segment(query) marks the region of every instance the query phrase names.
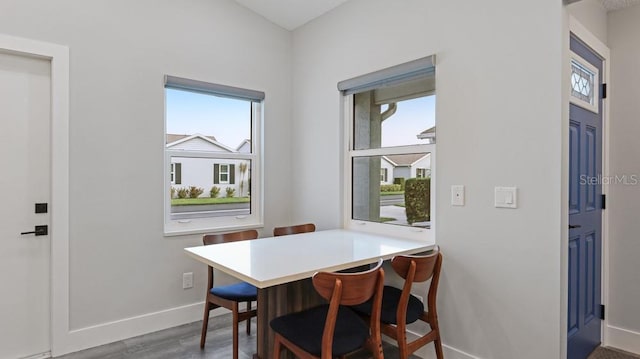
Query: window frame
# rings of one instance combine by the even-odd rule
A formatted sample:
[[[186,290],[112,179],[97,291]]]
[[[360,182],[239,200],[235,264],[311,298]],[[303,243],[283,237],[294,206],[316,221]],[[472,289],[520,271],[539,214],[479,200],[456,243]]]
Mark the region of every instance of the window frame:
[[[436,206],[435,186],[436,162],[436,143],[419,144],[358,150],[354,149],[354,94],[341,95],[342,117],[344,137],[343,178],[343,227],[347,229],[356,230],[376,234],[392,236],[423,241],[428,240],[435,240]],[[353,219],[353,193],[352,188],[353,172],[352,163],[354,157],[381,156],[412,153],[431,153],[431,178],[430,187],[431,197],[430,228],[424,228],[389,224]],[[424,96],[436,95],[435,89]]]
[[[167,104],[166,93],[168,88],[177,89],[165,83],[163,88],[164,104],[164,129],[163,133],[164,173],[163,179],[164,183],[164,209],[163,213],[164,221],[164,235],[168,237],[193,234],[223,232],[224,231],[260,228],[264,227],[264,193],[263,189],[264,181],[262,165],[264,160],[262,143],[263,133],[264,113],[263,108],[264,100],[250,100],[230,94],[226,96],[233,99],[246,100],[251,103],[251,138],[250,143],[251,149],[250,153],[233,152],[235,153],[195,151],[171,150],[166,148],[167,120],[166,116],[167,110]],[[250,160],[251,171],[248,192],[251,198],[250,205],[250,213],[245,215],[217,216],[187,219],[171,219],[171,173],[168,166],[172,164],[172,157],[199,158],[207,158],[215,160]],[[200,90],[195,90],[191,92],[220,97],[219,93],[207,93]],[[177,88],[178,90],[189,91],[185,88]]]
[[[600,72],[597,68],[571,50],[570,55],[570,66],[573,66],[574,63],[588,72],[592,73],[594,77],[593,81],[592,96],[592,103],[584,100],[573,95],[574,90],[572,84],[571,78],[569,79],[570,85],[570,95],[569,93],[570,102],[587,110],[595,113],[599,113],[600,95]],[[570,70],[570,76],[574,75],[573,74],[572,70]]]
[[[229,177],[230,165],[228,164],[224,164],[220,163],[219,166],[219,172],[218,183],[221,184],[230,184]],[[226,180],[223,180],[221,176],[226,175]],[[223,166],[227,168],[226,169],[224,172],[223,170]]]

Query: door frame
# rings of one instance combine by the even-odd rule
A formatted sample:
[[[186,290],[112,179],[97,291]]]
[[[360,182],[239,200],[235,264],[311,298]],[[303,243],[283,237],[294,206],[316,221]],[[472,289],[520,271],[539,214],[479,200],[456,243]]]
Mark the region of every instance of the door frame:
[[[51,178],[50,229],[49,234],[51,243],[50,262],[50,283],[51,299],[50,314],[51,318],[50,335],[51,354],[55,356],[61,354],[67,345],[69,332],[69,49],[65,46],[6,35],[0,33],[0,51],[11,53],[21,56],[41,58],[49,60],[51,65],[51,134]]]
[[[569,33],[572,33],[596,53],[603,58],[603,66],[602,81],[607,84],[607,97],[602,102],[602,178],[609,178],[610,172],[609,168],[610,158],[610,130],[609,101],[611,97],[610,64],[610,49],[594,35],[573,16],[569,16],[569,32],[566,37],[567,53],[565,60],[566,71],[570,74]],[[601,303],[606,307],[609,301],[609,212],[605,209],[602,213],[601,254]],[[564,310],[563,319],[564,357],[566,358],[567,335],[566,331],[568,290],[568,274],[567,270],[568,262],[568,253],[566,248],[568,244],[568,208],[563,207],[563,230],[567,232],[563,236],[563,306]],[[565,152],[563,164],[565,168],[563,178],[563,186],[568,186],[568,135],[569,115],[569,95],[567,95],[566,108],[566,118],[563,127],[565,146]],[[601,324],[601,341],[604,346],[611,344],[607,330],[608,326],[608,317],[605,311],[605,318]],[[606,182],[602,184],[602,193],[609,198],[609,187]],[[569,89],[568,80],[563,88]],[[564,193],[568,195],[568,190]]]

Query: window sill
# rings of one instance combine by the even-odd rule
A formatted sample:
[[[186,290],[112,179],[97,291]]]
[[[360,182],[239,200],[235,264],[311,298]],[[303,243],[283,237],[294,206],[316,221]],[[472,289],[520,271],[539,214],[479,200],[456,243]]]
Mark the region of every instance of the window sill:
[[[203,234],[227,232],[238,231],[250,229],[259,229],[264,228],[264,223],[259,222],[257,223],[248,223],[233,225],[219,226],[201,226],[197,227],[189,226],[190,223],[175,223],[165,224],[164,233],[164,237],[174,237],[198,234]],[[185,227],[181,225],[186,224]]]

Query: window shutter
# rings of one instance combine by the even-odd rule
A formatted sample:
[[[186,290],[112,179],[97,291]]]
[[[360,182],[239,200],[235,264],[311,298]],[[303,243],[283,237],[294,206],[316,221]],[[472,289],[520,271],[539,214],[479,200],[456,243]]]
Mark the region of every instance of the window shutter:
[[[181,163],[175,163],[174,166],[174,179],[175,184],[181,184]]]
[[[215,184],[219,184],[219,164],[214,164],[214,174],[213,183]]]
[[[229,166],[229,183],[231,184],[235,184],[235,166],[236,165],[232,164],[230,165]]]

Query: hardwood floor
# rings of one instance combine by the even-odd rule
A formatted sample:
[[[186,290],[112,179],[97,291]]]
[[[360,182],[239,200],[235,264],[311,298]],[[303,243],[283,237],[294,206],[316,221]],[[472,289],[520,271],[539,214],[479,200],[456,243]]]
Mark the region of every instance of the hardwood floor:
[[[588,359],[636,359],[640,358],[640,356],[614,349],[599,347],[590,355]]]
[[[232,350],[231,315],[227,314],[210,319],[207,337],[207,343],[204,350],[200,350],[199,346],[201,322],[196,322],[165,330],[144,335],[66,355],[55,358],[58,359],[182,359],[205,358],[226,359],[232,357]],[[239,338],[239,359],[251,359],[256,347],[255,317],[253,321],[252,334],[248,337],[242,329]],[[639,356],[607,348],[598,348],[588,359],[640,359]],[[385,359],[398,359],[397,348],[385,342],[384,351]],[[368,352],[350,354],[349,359],[362,359],[371,357]],[[412,359],[419,359],[419,356],[411,356]]]
[[[231,314],[210,318],[205,350],[199,348],[201,322],[196,322],[144,335],[66,355],[55,358],[66,359],[175,359],[200,358],[213,358],[220,359],[232,357]],[[239,359],[251,359],[256,347],[255,319],[254,318],[251,336],[247,336],[242,330],[239,338]]]
[[[181,359],[204,358],[226,359],[232,357],[231,314],[227,314],[210,319],[206,345],[204,350],[199,349],[201,322],[196,322],[165,330],[144,335],[66,355],[55,358],[58,359]],[[255,317],[252,321],[252,335],[246,336],[242,325],[239,337],[239,359],[251,359],[256,347]],[[385,358],[398,358],[396,347],[385,343],[384,352]],[[348,359],[362,359],[371,357],[367,351],[351,354]],[[420,359],[416,355],[411,359]]]

